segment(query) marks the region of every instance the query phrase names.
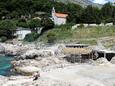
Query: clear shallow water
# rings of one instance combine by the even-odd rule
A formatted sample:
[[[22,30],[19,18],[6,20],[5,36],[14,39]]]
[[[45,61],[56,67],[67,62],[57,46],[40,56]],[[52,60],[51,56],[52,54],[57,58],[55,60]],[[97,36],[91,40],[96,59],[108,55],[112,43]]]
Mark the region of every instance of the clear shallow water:
[[[11,73],[10,70],[11,66],[12,66],[10,62],[14,59],[12,57],[4,56],[0,56],[0,75],[2,75],[6,76],[10,74]]]

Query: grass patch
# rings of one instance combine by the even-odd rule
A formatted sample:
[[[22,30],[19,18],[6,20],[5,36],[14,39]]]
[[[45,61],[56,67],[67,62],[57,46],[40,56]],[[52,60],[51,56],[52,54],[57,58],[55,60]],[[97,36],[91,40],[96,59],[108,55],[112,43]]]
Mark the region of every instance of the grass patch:
[[[105,27],[95,27],[83,28],[79,28],[73,31],[73,38],[79,39],[84,38],[96,38],[108,36],[115,36],[115,26],[110,26],[112,27],[103,26]]]
[[[61,40],[64,41],[69,40],[73,40],[71,41],[75,40],[79,40],[80,43],[89,44],[94,44],[92,45],[97,44],[96,39],[100,38],[101,37],[111,36],[115,36],[115,26],[110,26],[96,27],[79,28],[78,28],[74,30],[71,29],[71,26],[60,26],[58,27],[53,28],[55,29],[50,30],[45,33],[40,37],[41,41],[43,41],[47,42],[47,34],[51,32],[52,33],[56,34],[56,36],[57,42]]]
[[[79,42],[82,44],[87,44],[96,45],[97,43],[97,41],[95,40],[80,40]]]

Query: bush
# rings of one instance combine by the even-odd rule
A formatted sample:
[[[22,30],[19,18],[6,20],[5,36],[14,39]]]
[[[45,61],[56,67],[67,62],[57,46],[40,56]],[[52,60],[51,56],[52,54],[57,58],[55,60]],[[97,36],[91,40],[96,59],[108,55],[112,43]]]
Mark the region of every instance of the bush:
[[[84,24],[81,24],[77,27],[79,28],[83,28],[84,26]]]
[[[0,38],[0,42],[4,42],[7,41],[7,37],[3,36],[1,37]]]
[[[39,35],[37,33],[33,32],[34,33],[30,33],[26,35],[24,39],[25,41],[32,42],[36,40],[37,39]]]
[[[107,18],[103,20],[103,22],[104,24],[109,23],[113,22],[112,21],[112,18]]]
[[[13,36],[17,27],[16,26],[15,22],[14,22],[11,20],[4,20],[0,21],[0,32],[3,32],[5,33],[1,33],[4,34],[2,35],[8,38],[9,39],[13,38]],[[0,34],[0,35],[1,35],[1,34]]]
[[[19,19],[17,23],[18,28],[19,27],[22,27],[27,28],[28,27],[27,23],[25,19]]]
[[[56,34],[52,32],[49,32],[47,35],[47,39],[48,41],[46,42],[50,43],[54,43],[56,40]]]
[[[68,24],[64,24],[57,26],[55,26],[55,28],[59,28],[64,30],[67,29],[65,30],[70,30],[74,24],[72,23],[66,23]]]

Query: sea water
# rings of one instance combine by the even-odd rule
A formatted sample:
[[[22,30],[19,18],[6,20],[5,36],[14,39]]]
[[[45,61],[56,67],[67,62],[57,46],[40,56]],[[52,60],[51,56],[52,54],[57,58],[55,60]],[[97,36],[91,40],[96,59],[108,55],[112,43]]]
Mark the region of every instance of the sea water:
[[[6,56],[1,56],[0,54],[0,75],[2,75],[6,76],[10,74],[10,70],[12,66],[11,63],[11,61],[14,59],[12,57]]]

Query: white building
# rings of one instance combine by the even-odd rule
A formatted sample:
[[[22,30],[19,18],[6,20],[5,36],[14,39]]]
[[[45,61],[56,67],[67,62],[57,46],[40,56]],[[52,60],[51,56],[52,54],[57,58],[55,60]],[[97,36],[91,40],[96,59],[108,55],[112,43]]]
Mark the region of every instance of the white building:
[[[17,36],[18,41],[19,40],[23,40],[27,34],[31,33],[31,30],[30,29],[18,28],[15,34],[13,35]]]
[[[58,13],[55,12],[55,8],[53,6],[52,13],[52,20],[53,20],[55,25],[67,24],[66,23],[66,22],[68,14]]]
[[[29,28],[25,28],[19,27],[18,28],[15,33],[14,35],[17,36],[18,41],[19,40],[23,40],[27,34],[31,33],[31,30]],[[38,28],[40,27],[36,28],[38,29],[38,32],[36,33],[40,34],[42,29],[42,27]]]

